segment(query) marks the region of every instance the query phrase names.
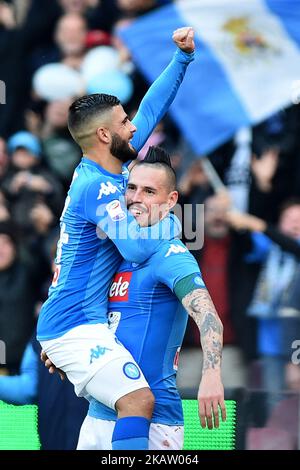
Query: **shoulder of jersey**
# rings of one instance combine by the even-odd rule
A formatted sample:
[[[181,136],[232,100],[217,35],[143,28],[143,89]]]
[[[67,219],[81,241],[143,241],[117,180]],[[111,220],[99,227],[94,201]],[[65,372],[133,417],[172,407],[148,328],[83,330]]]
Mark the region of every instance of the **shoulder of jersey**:
[[[185,253],[189,253],[189,252],[185,245],[179,240],[171,240],[173,241],[168,241],[164,243],[163,243],[162,247],[160,251],[160,257],[162,254],[165,258],[169,258],[174,256],[177,255]]]
[[[93,173],[77,179],[77,181],[82,180],[79,182],[89,188],[93,188],[93,190],[97,195],[97,200],[106,199],[104,198],[111,195],[115,195],[118,200],[119,195],[122,191],[117,182],[113,181],[115,180],[106,175],[102,175],[98,172],[99,173]]]
[[[105,197],[116,194],[116,198],[121,193],[122,195],[122,190],[118,187],[117,183],[112,180],[114,179],[110,180],[109,178],[102,178],[100,179],[99,180],[99,193],[97,199],[100,200]]]

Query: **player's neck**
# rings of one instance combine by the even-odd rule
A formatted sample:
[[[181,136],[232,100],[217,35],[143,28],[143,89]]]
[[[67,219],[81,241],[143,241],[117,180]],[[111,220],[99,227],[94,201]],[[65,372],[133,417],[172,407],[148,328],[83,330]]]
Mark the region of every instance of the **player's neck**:
[[[103,169],[109,172],[114,174],[118,174],[122,173],[122,162],[112,155],[108,150],[108,152],[102,151],[100,153],[98,149],[90,149],[89,151],[85,152],[84,151],[84,156],[94,161],[100,165]]]

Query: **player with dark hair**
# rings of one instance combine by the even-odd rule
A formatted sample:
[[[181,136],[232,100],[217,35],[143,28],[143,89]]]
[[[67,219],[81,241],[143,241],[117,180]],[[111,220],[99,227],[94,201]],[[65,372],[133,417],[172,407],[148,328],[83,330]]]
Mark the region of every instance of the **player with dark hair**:
[[[202,426],[211,428],[219,425],[218,411],[220,406],[223,421],[226,417],[224,398],[224,391],[221,379],[221,358],[223,339],[223,327],[202,278],[197,262],[179,239],[165,240],[156,252],[148,259],[140,264],[123,261],[115,276],[109,292],[109,309],[110,327],[139,365],[155,397],[154,410],[150,428],[149,449],[181,450],[183,446],[183,414],[181,401],[176,385],[176,373],[179,353],[186,326],[188,314],[194,319],[198,326],[204,355],[202,377],[198,395],[200,421]],[[176,179],[168,154],[158,147],[151,147],[144,160],[131,170],[126,195],[128,209],[134,215],[141,226],[151,225],[167,215],[177,202]],[[115,425],[116,413],[93,398],[90,403],[89,411],[81,429],[78,446],[80,450],[111,449],[111,438]]]
[[[47,301],[43,306],[38,322],[38,338],[44,350],[54,364],[65,372],[72,383],[78,396],[92,397],[118,412],[118,417],[113,436],[113,449],[148,449],[149,421],[153,411],[154,398],[140,369],[132,357],[108,328],[107,317],[107,298],[110,282],[120,263],[122,254],[124,259],[139,263],[143,262],[158,249],[166,234],[176,234],[180,228],[175,217],[170,215],[150,229],[140,227],[127,209],[123,199],[128,177],[128,168],[123,166],[126,161],[135,157],[172,102],[183,78],[188,64],[193,60],[194,45],[192,28],[181,28],[173,33],[173,39],[178,48],[170,64],[150,88],[143,100],[132,123],[117,98],[107,95],[99,94],[82,97],[72,104],[69,115],[69,129],[74,139],[81,147],[84,156],[75,171],[61,219],[61,234],[56,253],[56,271]]]

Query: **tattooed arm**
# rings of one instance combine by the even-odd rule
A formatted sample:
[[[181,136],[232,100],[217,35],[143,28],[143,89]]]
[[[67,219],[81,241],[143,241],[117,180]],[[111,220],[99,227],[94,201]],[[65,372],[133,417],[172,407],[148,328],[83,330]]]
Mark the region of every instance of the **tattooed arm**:
[[[221,378],[221,363],[223,339],[223,326],[208,292],[203,283],[203,287],[197,287],[194,281],[195,277],[201,279],[199,275],[195,274],[183,279],[176,284],[174,290],[175,293],[188,313],[196,323],[199,329],[201,342],[203,353],[203,359],[202,378],[200,383],[198,395],[199,413],[201,426],[205,427],[207,422],[208,428],[219,427],[219,419],[218,408],[220,407],[223,422],[226,418],[226,413],[224,399],[224,390]]]
[[[222,353],[223,337],[223,326],[214,306],[210,296],[206,288],[199,289],[194,289],[186,295],[182,300],[182,304],[199,328],[201,343],[203,351],[203,366],[202,373],[205,373],[207,370],[212,369],[220,370]]]

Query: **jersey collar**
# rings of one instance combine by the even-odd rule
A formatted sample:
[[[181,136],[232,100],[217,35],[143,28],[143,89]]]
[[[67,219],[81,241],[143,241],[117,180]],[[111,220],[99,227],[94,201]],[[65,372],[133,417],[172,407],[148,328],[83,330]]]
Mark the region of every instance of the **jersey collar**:
[[[102,174],[110,177],[116,179],[123,179],[123,175],[120,173],[121,174],[117,174],[109,172],[96,162],[84,156],[83,156],[81,160],[81,162],[97,168]]]

